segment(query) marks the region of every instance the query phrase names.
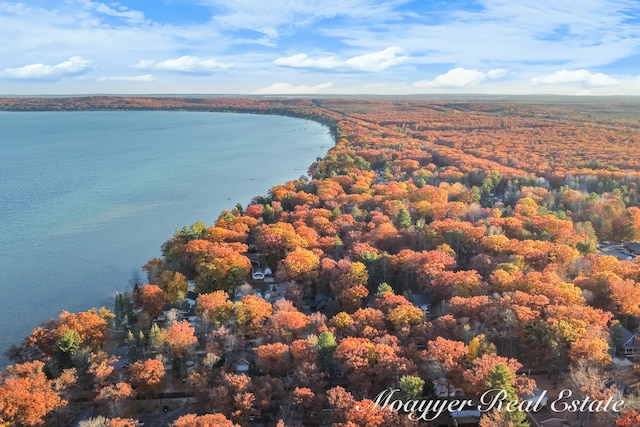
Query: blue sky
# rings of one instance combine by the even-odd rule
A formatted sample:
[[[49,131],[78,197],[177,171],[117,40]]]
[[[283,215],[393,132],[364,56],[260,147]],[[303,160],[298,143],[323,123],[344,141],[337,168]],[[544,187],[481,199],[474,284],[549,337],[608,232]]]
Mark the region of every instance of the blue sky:
[[[640,95],[640,0],[386,0],[122,0],[117,2],[84,0],[28,0],[0,2],[0,74],[0,95],[41,94],[409,94],[455,93],[607,95],[612,94]]]

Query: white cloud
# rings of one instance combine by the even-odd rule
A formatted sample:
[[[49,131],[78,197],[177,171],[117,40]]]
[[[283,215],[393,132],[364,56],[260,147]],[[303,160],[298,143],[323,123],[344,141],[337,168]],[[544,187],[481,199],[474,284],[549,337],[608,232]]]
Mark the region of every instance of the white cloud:
[[[532,83],[536,85],[540,85],[544,84],[551,85],[572,83],[576,83],[591,87],[596,86],[613,86],[619,83],[617,80],[603,73],[592,73],[586,69],[582,69],[573,71],[568,71],[563,69],[549,75],[535,77],[531,79]]]
[[[333,86],[333,82],[328,82],[313,86],[301,85],[295,86],[288,83],[276,83],[271,85],[267,87],[262,88],[254,92],[254,94],[266,94],[270,95],[289,94],[314,94]]]
[[[98,12],[110,16],[124,19],[131,22],[145,22],[145,17],[144,13],[139,11],[131,10],[124,6],[118,6],[118,10],[110,7],[103,3],[100,3],[88,1],[84,3],[89,7],[94,8]]]
[[[143,74],[145,75],[129,76],[105,76],[98,79],[100,81],[112,81],[127,82],[140,83],[151,82],[155,80],[154,76],[150,74]]]
[[[492,79],[499,79],[508,73],[508,70],[501,68],[497,69],[495,69],[491,70],[486,73],[487,78]]]
[[[330,56],[322,58],[314,59],[309,58],[306,54],[299,54],[278,59],[273,62],[277,65],[299,68],[312,68],[332,70],[352,70],[376,72],[384,70],[392,66],[399,64],[408,60],[409,56],[399,56],[403,49],[397,47],[389,47],[383,50],[349,58],[345,60],[340,59],[335,56]]]
[[[326,19],[330,19],[340,16],[347,16],[354,19],[364,19],[372,23],[390,16],[393,12],[394,7],[407,2],[407,0],[388,0],[380,2],[372,2],[368,0],[301,0],[297,1],[283,0],[258,1],[254,0],[200,0],[201,4],[211,5],[215,12],[214,20],[224,26],[234,29],[248,29],[259,32],[273,39],[292,33],[297,29],[307,27]]]
[[[160,70],[161,71],[171,71],[189,73],[208,73],[226,69],[233,67],[236,64],[230,63],[222,63],[212,58],[202,58],[194,56],[186,55],[178,58],[161,61],[145,60],[138,62],[135,66],[136,68]]]
[[[91,62],[79,56],[74,56],[65,61],[55,65],[50,65],[39,63],[30,64],[17,68],[8,68],[0,72],[1,76],[15,79],[34,80],[57,80],[62,78],[81,74],[89,69]]]
[[[390,47],[380,51],[353,57],[345,61],[345,66],[364,71],[381,71],[394,65],[407,61],[410,57],[406,56],[398,56],[402,51],[402,49],[398,47]]]
[[[504,69],[494,69],[485,73],[474,69],[467,69],[459,67],[449,70],[447,73],[439,75],[434,80],[425,80],[414,83],[414,87],[448,88],[463,88],[472,87],[487,79],[497,79],[503,77],[508,71]]]

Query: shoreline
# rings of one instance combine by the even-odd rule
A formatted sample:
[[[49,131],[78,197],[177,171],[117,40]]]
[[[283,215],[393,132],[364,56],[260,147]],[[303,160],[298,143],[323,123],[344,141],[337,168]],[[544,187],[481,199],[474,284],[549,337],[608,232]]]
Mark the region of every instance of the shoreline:
[[[260,191],[257,184],[261,186],[265,183],[264,178],[259,178],[248,180],[239,187],[246,186],[247,190],[242,190],[238,193],[232,188],[237,185],[231,186],[229,192],[223,189],[217,190],[223,193],[212,199],[208,205],[211,207],[203,207],[196,210],[207,214],[208,219],[201,214],[191,215],[198,217],[193,219],[195,221],[199,220],[212,224],[222,211],[232,209],[236,203],[248,204],[254,198],[260,196],[260,192],[266,194],[273,185],[278,185],[290,180],[296,179],[301,175],[307,175],[307,169],[301,170],[298,164],[288,171],[283,171],[274,174],[269,167],[265,167],[264,175],[269,177],[276,176]],[[88,310],[92,306],[105,304],[105,301],[113,305],[113,301],[109,298],[105,296],[98,296],[93,303],[86,306],[78,306],[75,304],[64,305],[61,309],[49,316],[41,317],[41,321],[34,323],[29,323],[25,329],[24,333],[19,334],[12,340],[7,342],[0,359],[0,364],[3,367],[10,363],[3,353],[12,345],[20,345],[23,339],[29,335],[31,331],[52,318],[56,318],[60,313],[61,310],[66,309],[74,312]],[[160,256],[160,248],[163,242],[170,238],[174,230],[184,225],[189,225],[194,221],[190,221],[188,224],[176,223],[171,223],[162,236],[158,245],[154,245],[153,252],[144,251],[148,255],[141,254],[142,262],[138,264],[137,262],[125,264],[118,263],[117,259],[109,263],[116,270],[127,273],[131,273],[131,266],[135,264],[134,269],[145,275],[140,267],[147,261],[152,258]],[[38,246],[29,244],[21,248],[20,253],[26,253],[30,256],[34,252],[42,253],[49,246],[45,240],[40,243],[39,241]],[[320,156],[325,156],[327,152],[335,145],[335,139],[327,134],[327,144],[318,145],[317,151]],[[22,316],[18,313],[9,318],[12,319],[18,319],[18,322],[12,320],[8,320],[5,324],[12,329],[16,328],[16,323],[23,324],[19,320]],[[126,282],[129,276],[127,275],[121,283],[121,286],[115,286],[112,291],[123,291],[126,287]],[[10,312],[15,311],[11,308],[22,304],[16,300],[16,302],[10,305],[5,305]],[[325,125],[319,124],[323,130],[323,134],[329,133],[329,129]],[[313,140],[319,137],[309,134],[308,139]],[[74,232],[69,236],[73,236],[77,231],[72,229],[69,233]],[[304,124],[299,124],[300,130],[306,127]],[[63,237],[62,240],[66,242],[71,237]],[[42,305],[38,304],[43,307],[48,306],[44,300]],[[16,277],[12,275],[11,282],[15,281]],[[176,111],[170,110],[165,110],[170,113]],[[315,156],[310,159],[309,165],[313,160]],[[95,293],[102,294],[98,289]],[[293,118],[301,119],[298,117],[288,117]],[[86,272],[85,276],[91,273]],[[224,196],[226,192],[229,196]],[[61,240],[56,237],[56,241]],[[112,275],[111,271],[107,274]],[[62,293],[66,295],[73,295],[64,293]],[[284,176],[288,177],[283,180]],[[76,255],[82,256],[80,253]],[[205,114],[205,111],[200,112]],[[108,295],[111,295],[111,290]],[[157,236],[159,234],[153,233]],[[75,267],[68,267],[72,269]],[[246,112],[241,114],[247,114]],[[100,280],[98,276],[97,280]],[[86,270],[91,271],[91,269]]]

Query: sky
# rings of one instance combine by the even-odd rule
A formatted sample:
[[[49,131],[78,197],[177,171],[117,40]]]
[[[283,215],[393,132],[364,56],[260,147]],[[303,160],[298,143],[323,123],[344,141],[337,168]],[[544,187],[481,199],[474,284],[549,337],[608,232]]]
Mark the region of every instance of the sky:
[[[366,94],[551,94],[574,95],[640,95],[640,0],[207,0],[122,0],[118,2],[83,0],[0,1],[0,61],[0,95],[127,94],[255,94],[259,95]]]

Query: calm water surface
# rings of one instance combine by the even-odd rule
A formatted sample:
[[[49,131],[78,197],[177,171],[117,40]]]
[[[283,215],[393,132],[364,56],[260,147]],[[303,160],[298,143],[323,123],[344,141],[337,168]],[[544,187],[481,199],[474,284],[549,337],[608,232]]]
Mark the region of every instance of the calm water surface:
[[[222,113],[171,112],[0,112],[0,353],[17,342],[40,323],[58,315],[61,310],[79,311],[111,302],[113,293],[126,288],[134,269],[138,270],[149,259],[160,256],[160,246],[179,228],[201,220],[212,225],[221,210],[233,208],[238,201],[245,206],[255,195],[264,195],[271,186],[304,175],[309,165],[333,145],[328,129],[314,122],[284,117]]]

